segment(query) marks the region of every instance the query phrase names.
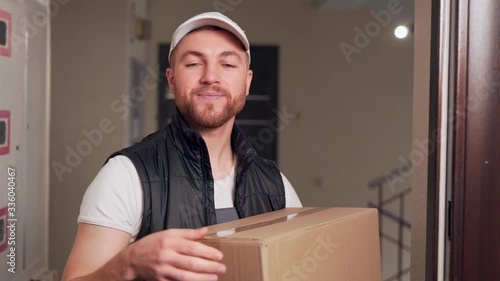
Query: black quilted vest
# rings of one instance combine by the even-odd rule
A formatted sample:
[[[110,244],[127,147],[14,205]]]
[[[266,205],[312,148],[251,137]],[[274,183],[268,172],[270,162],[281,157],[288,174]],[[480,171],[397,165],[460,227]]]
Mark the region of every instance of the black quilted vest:
[[[216,215],[214,203],[214,185],[207,147],[201,135],[189,126],[177,109],[171,123],[164,128],[146,137],[141,141],[129,147],[112,154],[108,159],[117,155],[124,155],[130,158],[138,172],[142,185],[144,197],[142,223],[136,241],[149,234],[171,228],[196,228],[216,224]],[[285,197],[283,181],[279,170],[274,162],[259,157],[255,150],[247,140],[239,128],[235,124],[231,137],[231,146],[237,157],[236,178],[236,184],[234,206],[240,219],[266,212],[273,211],[285,208]]]

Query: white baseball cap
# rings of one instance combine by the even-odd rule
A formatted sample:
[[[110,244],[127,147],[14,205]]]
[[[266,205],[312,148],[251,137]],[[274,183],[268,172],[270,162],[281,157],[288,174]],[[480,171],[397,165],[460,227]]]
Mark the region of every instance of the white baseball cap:
[[[240,40],[243,45],[248,56],[249,61],[250,63],[250,45],[244,31],[236,23],[226,16],[218,12],[206,12],[197,15],[191,18],[184,22],[177,28],[172,37],[168,59],[171,61],[171,54],[174,49],[179,43],[185,35],[194,30],[202,27],[209,26],[213,26],[218,27],[230,32]]]

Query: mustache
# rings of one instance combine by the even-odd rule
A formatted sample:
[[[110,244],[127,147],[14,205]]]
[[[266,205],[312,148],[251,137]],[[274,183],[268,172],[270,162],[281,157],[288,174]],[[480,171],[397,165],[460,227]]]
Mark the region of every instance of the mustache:
[[[230,96],[230,92],[226,89],[222,87],[218,86],[201,86],[191,91],[191,94],[196,95],[198,95],[204,92],[216,92],[221,94],[226,97]]]

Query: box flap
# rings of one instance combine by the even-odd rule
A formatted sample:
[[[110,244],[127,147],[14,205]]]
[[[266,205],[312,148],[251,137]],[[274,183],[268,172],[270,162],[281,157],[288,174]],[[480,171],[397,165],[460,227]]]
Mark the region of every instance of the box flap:
[[[228,237],[227,242],[233,243],[240,239],[263,240],[270,240],[278,237],[282,235],[289,235],[294,232],[329,223],[333,223],[372,212],[376,212],[376,209],[368,208],[287,208],[281,210],[267,213],[231,222],[215,225],[209,227],[209,233],[204,239],[209,240],[216,239],[223,243]]]

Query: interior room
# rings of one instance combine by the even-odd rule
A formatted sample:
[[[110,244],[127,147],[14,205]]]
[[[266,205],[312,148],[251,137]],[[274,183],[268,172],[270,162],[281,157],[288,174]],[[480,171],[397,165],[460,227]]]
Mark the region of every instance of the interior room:
[[[274,162],[293,187],[304,207],[376,208],[378,213],[382,281],[413,281],[414,241],[422,241],[414,237],[412,218],[425,227],[425,213],[411,214],[420,206],[427,206],[427,201],[414,201],[414,171],[428,170],[430,141],[415,139],[415,124],[427,124],[426,119],[415,119],[421,105],[415,97],[419,84],[414,84],[418,61],[429,75],[429,62],[417,58],[415,18],[420,18],[422,29],[430,29],[431,1],[421,4],[422,15],[416,13],[415,0],[221,0],[199,1],[161,0],[39,0],[30,1],[0,2],[0,23],[4,23],[4,48],[0,43],[0,80],[2,91],[0,121],[4,120],[10,140],[0,158],[2,168],[17,167],[17,195],[19,223],[17,230],[17,275],[9,274],[7,270],[0,272],[1,280],[60,280],[75,240],[83,198],[89,186],[112,154],[167,126],[176,110],[175,98],[167,80],[168,57],[174,31],[184,20],[204,12],[218,12],[237,22],[249,40],[253,78],[243,111],[236,116],[235,124],[241,128],[258,155]],[[420,41],[420,49],[432,47],[426,40]],[[0,205],[8,205],[2,194]],[[10,261],[3,253],[0,261]],[[415,261],[424,265],[423,257]]]

